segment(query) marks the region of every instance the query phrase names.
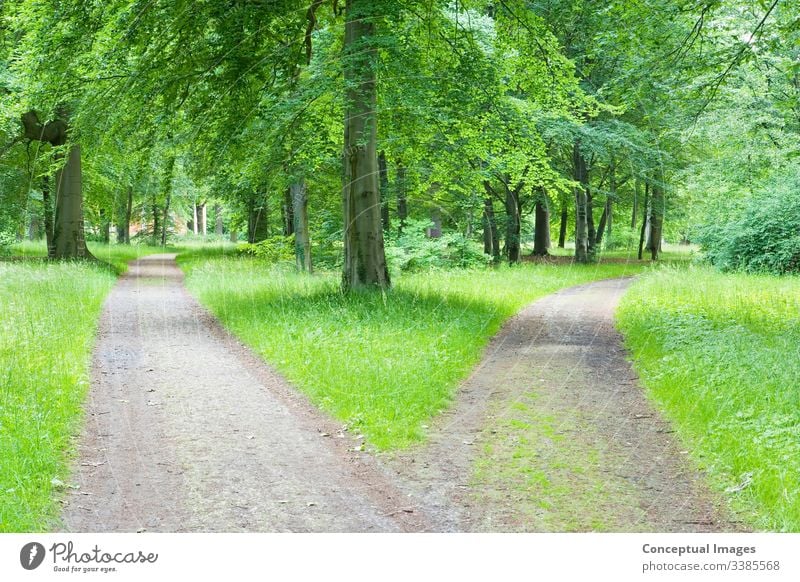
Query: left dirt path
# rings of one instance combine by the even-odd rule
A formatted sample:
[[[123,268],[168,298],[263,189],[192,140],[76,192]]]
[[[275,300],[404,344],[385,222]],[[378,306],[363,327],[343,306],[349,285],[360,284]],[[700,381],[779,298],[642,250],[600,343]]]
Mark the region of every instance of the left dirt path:
[[[159,531],[410,531],[428,529],[421,515],[395,490],[368,456],[355,452],[356,443],[232,337],[186,291],[174,255],[162,254],[135,260],[105,302],[92,367],[92,385],[86,407],[85,425],[71,482],[80,487],[71,489],[62,515],[66,531],[106,532]]]

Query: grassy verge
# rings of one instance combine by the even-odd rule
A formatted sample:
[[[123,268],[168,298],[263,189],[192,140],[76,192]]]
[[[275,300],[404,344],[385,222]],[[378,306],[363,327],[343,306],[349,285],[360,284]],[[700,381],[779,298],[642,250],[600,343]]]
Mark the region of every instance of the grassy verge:
[[[694,268],[689,271],[659,270],[638,281],[624,298],[617,318],[644,382],[653,397],[675,425],[680,437],[720,490],[725,491],[734,506],[758,529],[800,532],[800,354],[800,279],[718,273],[708,269]]]
[[[12,257],[0,263],[0,427],[0,532],[40,531],[48,529],[58,516],[59,508],[56,500],[68,482],[70,440],[80,429],[82,406],[88,387],[89,359],[96,331],[96,323],[105,297],[115,283],[116,273],[124,272],[128,262],[144,255],[164,251],[158,247],[90,244],[90,250],[102,263],[69,262],[60,263],[38,260],[46,256],[46,246],[42,242],[14,244]]]
[[[558,289],[587,281],[629,274],[643,268],[620,264],[581,266],[528,265],[494,270],[446,271],[403,275],[388,294],[340,294],[338,274],[307,276],[263,265],[250,259],[189,256],[178,258],[186,272],[188,288],[232,331],[306,393],[317,404],[365,435],[377,449],[402,447],[421,439],[431,417],[447,407],[456,387],[478,361],[484,346],[505,320],[529,302]]]
[[[170,247],[162,247],[143,245],[129,245],[107,244],[89,242],[88,247],[90,251],[98,260],[108,264],[115,273],[121,274],[126,271],[129,262],[146,255],[167,252],[173,252],[177,249]],[[31,242],[25,241],[12,245],[12,258],[19,259],[38,259],[47,257],[46,244],[42,241]]]
[[[54,499],[67,480],[68,458],[65,452],[71,448],[70,437],[78,431],[82,404],[88,387],[87,370],[99,312],[104,298],[115,282],[115,276],[106,268],[80,263],[0,263],[0,421],[0,532],[45,531],[58,513],[58,505]]]

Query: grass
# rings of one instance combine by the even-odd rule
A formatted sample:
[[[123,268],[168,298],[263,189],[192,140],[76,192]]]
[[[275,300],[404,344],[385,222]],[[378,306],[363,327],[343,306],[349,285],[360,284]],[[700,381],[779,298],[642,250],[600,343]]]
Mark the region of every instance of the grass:
[[[340,294],[338,274],[304,276],[287,269],[271,268],[250,259],[189,255],[178,258],[187,275],[186,285],[229,329],[269,362],[320,406],[361,433],[378,449],[400,448],[422,439],[430,419],[448,406],[458,384],[480,359],[482,349],[506,319],[530,302],[557,289],[584,282],[638,272],[642,266],[611,264],[582,266],[524,265],[519,267],[469,271],[442,271],[402,275],[389,293]]]
[[[706,469],[713,483],[753,527],[773,531],[800,531],[800,347],[800,279],[719,273],[706,268],[693,267],[688,272],[671,269],[656,271],[638,281],[624,298],[618,313],[619,325],[634,356],[635,365],[651,395],[675,425],[679,435],[699,465]]]
[[[115,273],[121,274],[126,271],[129,262],[146,255],[167,252],[175,252],[176,248],[170,246],[166,247],[152,246],[142,244],[138,245],[124,245],[89,242],[87,246],[94,256],[100,261],[107,264]],[[47,257],[46,244],[42,241],[23,241],[12,246],[12,258],[19,259],[40,259]]]
[[[71,438],[81,430],[82,406],[88,387],[89,360],[103,300],[115,283],[116,274],[124,271],[129,261],[144,255],[164,251],[157,247],[90,244],[90,249],[97,258],[109,264],[81,262],[49,262],[41,260],[46,254],[45,244],[24,242],[13,246],[11,259],[0,263],[0,429],[0,532],[46,531],[53,525],[59,514],[58,498],[69,483],[69,459],[72,446]]]
[[[54,501],[68,479],[68,455],[64,453],[71,449],[71,437],[80,429],[81,409],[88,387],[88,363],[102,301],[115,282],[115,277],[107,268],[83,263],[0,263],[0,421],[0,532],[45,531],[58,515],[58,504]]]

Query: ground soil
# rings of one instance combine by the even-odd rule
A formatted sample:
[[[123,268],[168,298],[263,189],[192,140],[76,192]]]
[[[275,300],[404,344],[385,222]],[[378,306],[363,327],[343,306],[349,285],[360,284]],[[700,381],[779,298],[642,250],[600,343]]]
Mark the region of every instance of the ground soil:
[[[482,362],[459,391],[452,409],[437,420],[426,444],[395,454],[373,455],[360,451],[362,444],[317,409],[230,334],[186,292],[173,255],[153,255],[134,262],[107,299],[101,321],[83,433],[63,517],[65,531],[221,531],[530,531],[600,529],[624,531],[726,531],[737,530],[675,440],[669,427],[644,396],[613,327],[611,316],[629,280],[605,281],[568,289],[540,300],[510,320],[488,346]],[[558,491],[533,487],[516,477],[536,471],[559,485]],[[579,512],[601,512],[606,518],[588,522],[566,514]],[[521,442],[534,453],[520,466],[517,452]],[[546,434],[537,429],[544,418],[552,427]]]

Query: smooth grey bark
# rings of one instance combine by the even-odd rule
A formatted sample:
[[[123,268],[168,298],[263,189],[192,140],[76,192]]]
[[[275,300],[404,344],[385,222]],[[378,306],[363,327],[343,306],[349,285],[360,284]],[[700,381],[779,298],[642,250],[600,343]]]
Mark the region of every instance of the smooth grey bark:
[[[53,205],[50,194],[50,177],[46,175],[42,177],[43,216],[47,253],[50,258],[54,257],[55,251],[53,244],[54,236],[54,214]]]
[[[269,235],[269,218],[266,197],[263,193],[253,191],[248,199],[248,226],[247,239],[249,243],[256,243],[265,240]]]
[[[644,210],[642,220],[638,250],[638,260],[642,260],[643,256],[643,251],[645,244],[646,238],[649,238],[649,202],[649,183],[645,183],[645,194],[643,206]]]
[[[558,245],[559,248],[565,248],[566,237],[568,222],[568,201],[564,198],[561,203],[561,210],[560,223]]]
[[[57,154],[57,159],[64,159],[64,164],[56,173],[52,244],[48,246],[48,256],[55,259],[82,258],[94,258],[86,246],[83,216],[81,157],[81,149],[79,144],[73,143],[62,153]],[[59,118],[42,124],[35,111],[29,111],[21,117],[25,139],[45,141],[54,146],[67,146],[68,132],[67,113],[62,111]]]
[[[575,256],[576,263],[588,263],[591,259],[589,252],[589,242],[588,213],[590,210],[587,199],[587,190],[585,186],[588,179],[585,160],[580,150],[580,141],[575,141],[573,149],[573,178],[579,185],[575,187],[576,215]]]
[[[295,248],[296,262],[298,270],[310,273],[313,272],[311,253],[308,214],[307,206],[308,206],[307,190],[305,182],[302,179],[290,186],[294,221]]]
[[[380,150],[378,157],[381,202],[381,217],[383,230],[387,232],[390,227],[389,189],[388,169],[386,156],[384,151]]]
[[[651,260],[656,261],[659,257],[659,253],[661,249],[661,245],[664,215],[664,205],[665,201],[664,196],[663,177],[659,175],[652,187],[652,193],[650,203],[650,230],[647,248],[650,252],[651,256]]]
[[[218,236],[222,236],[223,232],[223,225],[222,206],[219,204],[214,204],[215,228],[215,234]]]
[[[543,193],[541,193],[535,204],[535,219],[534,246],[533,255],[538,256],[544,256],[548,255],[548,249],[550,245],[549,209]]]
[[[130,244],[130,223],[132,208],[132,187],[128,185],[128,188],[119,191],[117,195],[116,210],[116,240],[118,244]]]
[[[288,186],[284,194],[284,200],[282,206],[283,230],[283,236],[291,236],[294,232],[294,221],[292,200],[291,191],[291,187]]]
[[[175,156],[170,154],[165,169],[164,180],[162,188],[164,192],[165,203],[163,211],[161,237],[161,246],[166,246],[168,233],[169,213],[171,201],[173,177],[175,164]]]
[[[376,145],[377,137],[377,125],[376,104],[377,98],[375,69],[376,51],[374,46],[375,26],[373,19],[376,7],[368,0],[347,0],[344,48],[344,78],[347,85],[343,158],[344,168],[343,204],[344,208],[344,250],[343,287],[344,291],[375,287],[383,289],[390,287],[390,279],[385,256],[380,211],[380,199]]]
[[[81,157],[81,147],[77,144],[72,144],[67,151],[65,163],[56,173],[56,199],[53,238],[54,258],[58,259],[73,258],[94,258],[88,250],[86,246],[83,216],[83,211]]]
[[[397,196],[397,213],[399,221],[398,232],[402,232],[405,227],[408,216],[408,209],[406,193],[406,170],[402,162],[398,161],[397,166],[397,176],[396,180]]]

